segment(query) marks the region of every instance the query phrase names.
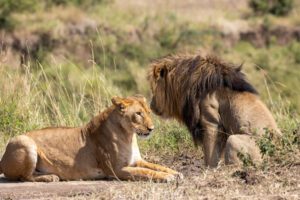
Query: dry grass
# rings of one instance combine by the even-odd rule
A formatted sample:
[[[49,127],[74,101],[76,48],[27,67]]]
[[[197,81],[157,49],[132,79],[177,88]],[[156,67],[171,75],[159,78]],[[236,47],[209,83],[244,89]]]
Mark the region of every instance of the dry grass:
[[[2,197],[17,199],[20,197],[34,199],[42,198],[61,199],[141,199],[149,199],[153,200],[158,199],[299,199],[300,191],[299,187],[300,169],[299,165],[284,167],[273,166],[268,170],[263,171],[251,169],[239,169],[227,166],[221,166],[214,170],[205,169],[201,167],[196,171],[190,169],[196,164],[189,163],[189,167],[183,172],[186,176],[184,180],[173,183],[134,182],[105,181],[83,182],[73,182],[51,183],[47,184],[43,183],[37,184],[32,183],[14,184],[15,188],[13,192],[9,190],[9,184],[5,185],[0,190]],[[178,166],[185,167],[184,159],[180,162],[172,163]],[[30,191],[23,191],[30,187]]]

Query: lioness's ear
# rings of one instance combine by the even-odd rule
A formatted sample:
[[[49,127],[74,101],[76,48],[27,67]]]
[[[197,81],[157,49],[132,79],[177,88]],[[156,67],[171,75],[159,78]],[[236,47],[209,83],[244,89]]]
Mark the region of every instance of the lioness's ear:
[[[136,97],[136,98],[141,100],[142,101],[146,103],[147,100],[146,99],[143,95],[137,94],[135,94],[134,97]]]
[[[122,98],[118,97],[112,97],[111,102],[112,100],[112,103],[116,106],[118,106],[122,108],[125,108],[125,104]]]

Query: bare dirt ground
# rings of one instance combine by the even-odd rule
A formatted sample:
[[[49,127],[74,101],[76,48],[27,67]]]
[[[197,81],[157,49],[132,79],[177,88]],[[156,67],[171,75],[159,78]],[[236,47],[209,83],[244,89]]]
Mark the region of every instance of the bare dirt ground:
[[[166,156],[159,161],[180,171],[185,175],[185,180],[169,183],[137,182],[130,182],[113,180],[89,181],[77,181],[53,183],[31,183],[9,182],[3,177],[0,178],[0,199],[102,199],[300,199],[300,164],[282,167],[276,166],[272,166],[266,171],[251,169],[246,170],[221,165],[219,168],[212,170],[207,169],[203,167],[202,159],[188,153],[175,156]],[[149,159],[158,161],[153,157]]]

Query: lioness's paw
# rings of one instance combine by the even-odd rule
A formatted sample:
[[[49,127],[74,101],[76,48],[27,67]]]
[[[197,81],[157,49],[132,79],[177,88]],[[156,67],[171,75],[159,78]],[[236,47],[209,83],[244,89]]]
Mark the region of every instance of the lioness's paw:
[[[184,175],[181,173],[179,172],[175,174],[177,180],[181,180],[184,179]]]
[[[166,178],[166,180],[165,178],[166,182],[169,182],[167,183],[172,182],[182,180],[184,177],[182,173],[176,172],[178,173],[173,174],[169,174]]]
[[[57,175],[49,175],[48,178],[49,181],[47,182],[59,182],[60,179],[59,178]]]
[[[173,182],[176,180],[176,175],[170,174],[165,177],[165,181],[168,183]]]

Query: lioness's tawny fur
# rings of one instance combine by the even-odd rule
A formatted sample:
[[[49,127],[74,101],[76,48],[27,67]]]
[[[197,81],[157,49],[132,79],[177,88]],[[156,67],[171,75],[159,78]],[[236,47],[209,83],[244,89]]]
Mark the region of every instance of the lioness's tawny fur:
[[[23,135],[17,136],[11,139],[7,146],[0,163],[0,170],[9,180],[38,181],[43,181],[48,182],[62,180],[97,179],[108,177],[114,177],[125,180],[132,179],[130,180],[151,179],[161,181],[167,181],[174,180],[177,176],[182,178],[182,175],[175,171],[165,167],[144,161],[141,157],[137,142],[136,135],[143,136],[148,136],[154,127],[150,115],[150,111],[147,105],[144,97],[138,96],[133,97],[123,98],[116,97],[112,99],[113,105],[92,119],[87,125],[76,128],[47,128],[29,132]]]
[[[261,159],[260,151],[255,142],[267,129],[277,135],[281,135],[269,110],[260,99],[254,87],[245,79],[244,75],[241,71],[241,67],[236,67],[230,64],[225,63],[214,57],[208,57],[204,58],[199,55],[175,55],[159,59],[153,62],[150,67],[150,71],[148,76],[153,96],[151,103],[151,109],[157,114],[164,117],[173,117],[187,126],[196,144],[202,143],[206,164],[211,167],[215,167],[219,162],[221,157],[225,157],[225,163],[239,163],[238,153],[249,154],[253,161],[259,163]]]

